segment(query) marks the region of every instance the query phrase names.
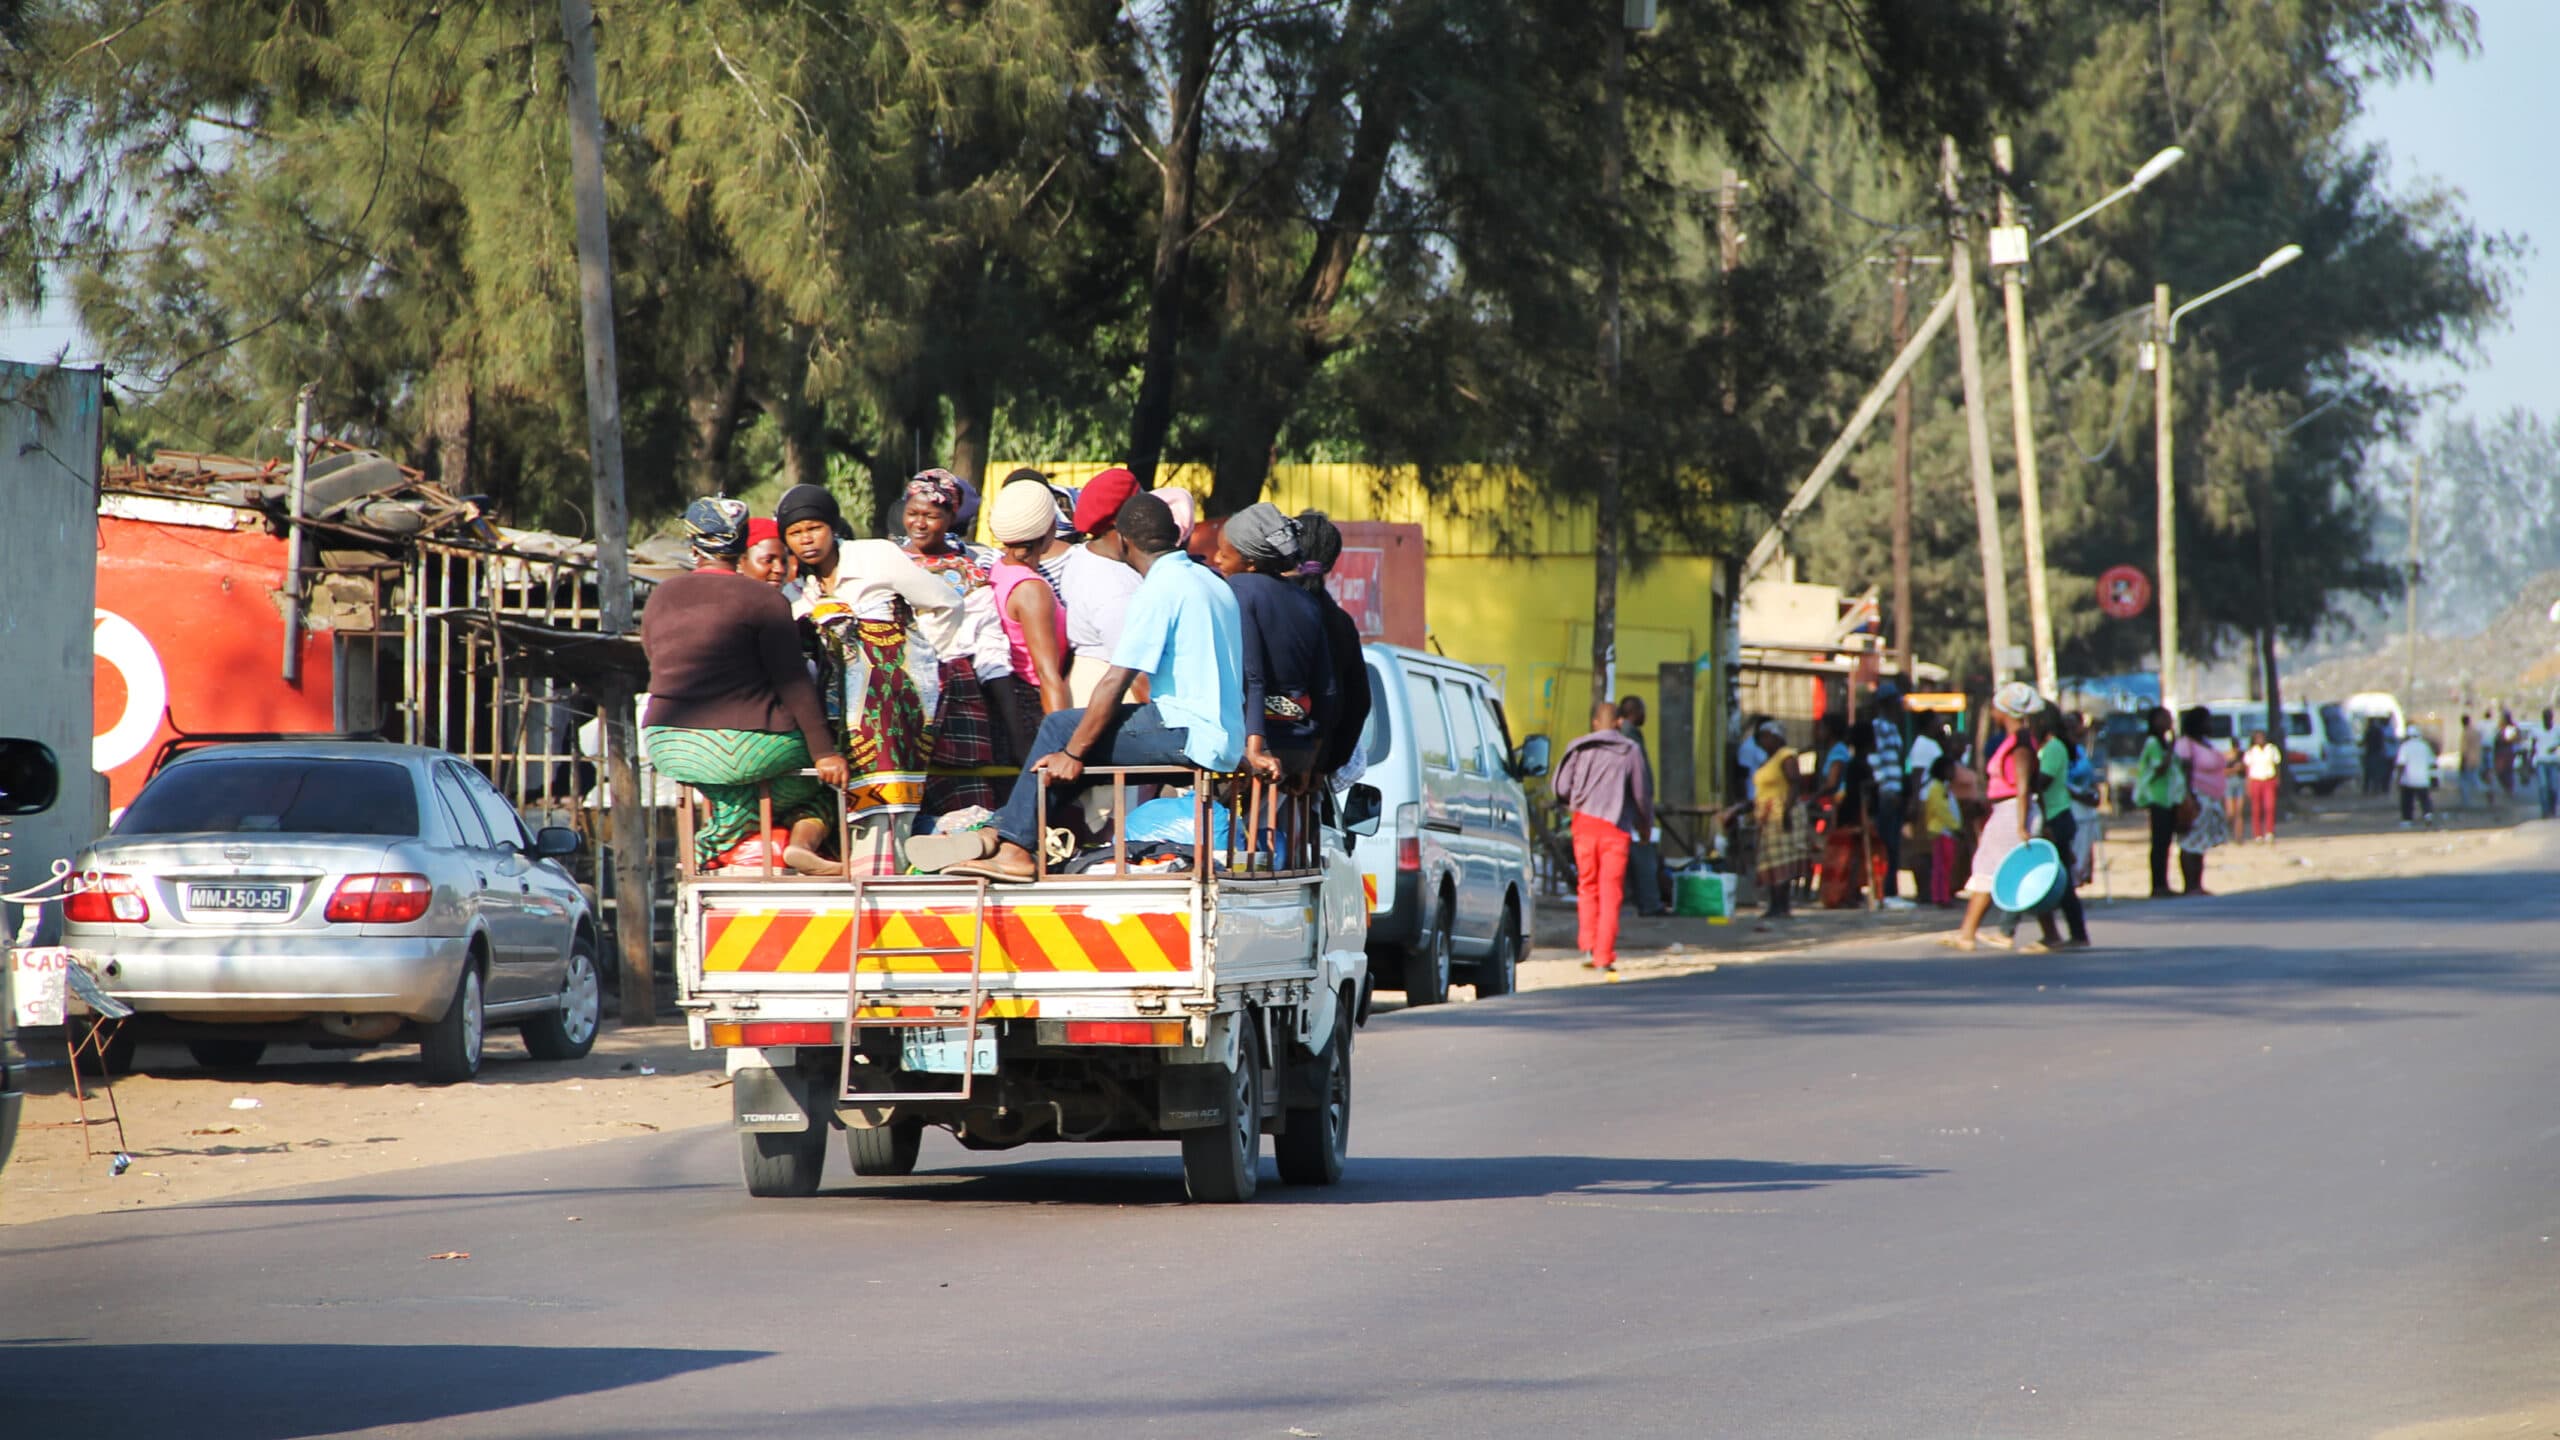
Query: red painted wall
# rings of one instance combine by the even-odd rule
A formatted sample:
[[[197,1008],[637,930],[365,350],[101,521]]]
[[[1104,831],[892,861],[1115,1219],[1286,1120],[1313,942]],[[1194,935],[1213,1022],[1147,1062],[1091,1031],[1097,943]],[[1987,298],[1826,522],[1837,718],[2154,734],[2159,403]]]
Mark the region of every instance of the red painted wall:
[[[97,767],[110,778],[110,805],[121,808],[138,792],[161,742],[179,732],[334,730],[333,642],[326,631],[305,631],[301,684],[289,687],[280,676],[285,624],[277,593],[285,583],[284,539],[256,530],[235,531],[103,517],[98,520],[97,647],[94,707]]]
[[[1342,555],[1327,579],[1327,588],[1358,625],[1363,639],[1416,648],[1427,647],[1425,542],[1420,525],[1388,522],[1338,522],[1344,546]],[[1224,519],[1198,521],[1185,548],[1205,563],[1216,548]]]

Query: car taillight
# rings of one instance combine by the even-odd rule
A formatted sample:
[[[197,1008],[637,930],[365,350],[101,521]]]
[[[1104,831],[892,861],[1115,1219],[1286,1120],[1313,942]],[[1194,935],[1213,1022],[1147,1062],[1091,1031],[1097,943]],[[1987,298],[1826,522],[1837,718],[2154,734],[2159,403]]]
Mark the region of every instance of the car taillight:
[[[1418,872],[1421,868],[1420,821],[1421,806],[1415,802],[1406,802],[1397,807],[1395,815],[1397,848],[1396,853],[1396,866],[1399,871]]]
[[[73,877],[64,900],[64,916],[67,921],[79,923],[140,923],[149,919],[150,911],[141,884],[129,875],[107,873]]]
[[[425,915],[433,899],[433,887],[427,876],[411,873],[349,875],[340,882],[324,909],[324,919],[336,923],[394,924],[412,922]]]

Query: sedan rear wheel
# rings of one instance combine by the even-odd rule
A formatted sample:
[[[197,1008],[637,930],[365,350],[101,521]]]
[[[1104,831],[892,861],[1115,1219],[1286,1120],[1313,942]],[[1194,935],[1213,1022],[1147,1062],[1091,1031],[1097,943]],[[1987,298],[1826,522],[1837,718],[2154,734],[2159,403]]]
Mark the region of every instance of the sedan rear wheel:
[[[427,1026],[421,1049],[426,1078],[432,1084],[452,1084],[474,1079],[480,1067],[485,1037],[485,1009],[481,977],[476,956],[463,967],[454,998],[443,1016]]]

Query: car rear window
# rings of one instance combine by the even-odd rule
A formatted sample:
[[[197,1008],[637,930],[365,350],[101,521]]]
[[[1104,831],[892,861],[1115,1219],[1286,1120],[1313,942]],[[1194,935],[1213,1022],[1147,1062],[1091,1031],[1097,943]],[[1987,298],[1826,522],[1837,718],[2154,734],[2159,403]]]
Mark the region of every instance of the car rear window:
[[[419,834],[419,815],[413,779],[404,767],[386,762],[276,756],[202,761],[175,766],[150,781],[113,829],[119,835],[264,832],[411,837]]]

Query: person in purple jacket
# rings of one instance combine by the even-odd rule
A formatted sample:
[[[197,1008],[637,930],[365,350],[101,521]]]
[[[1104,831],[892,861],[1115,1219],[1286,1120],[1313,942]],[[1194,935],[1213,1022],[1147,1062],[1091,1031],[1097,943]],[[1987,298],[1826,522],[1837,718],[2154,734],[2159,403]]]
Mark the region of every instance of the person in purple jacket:
[[[1614,972],[1621,906],[1624,902],[1626,869],[1634,836],[1651,833],[1653,821],[1650,775],[1642,748],[1619,729],[1618,706],[1603,699],[1593,706],[1591,731],[1567,745],[1549,781],[1550,794],[1570,809],[1577,882],[1578,935],[1585,967]]]

